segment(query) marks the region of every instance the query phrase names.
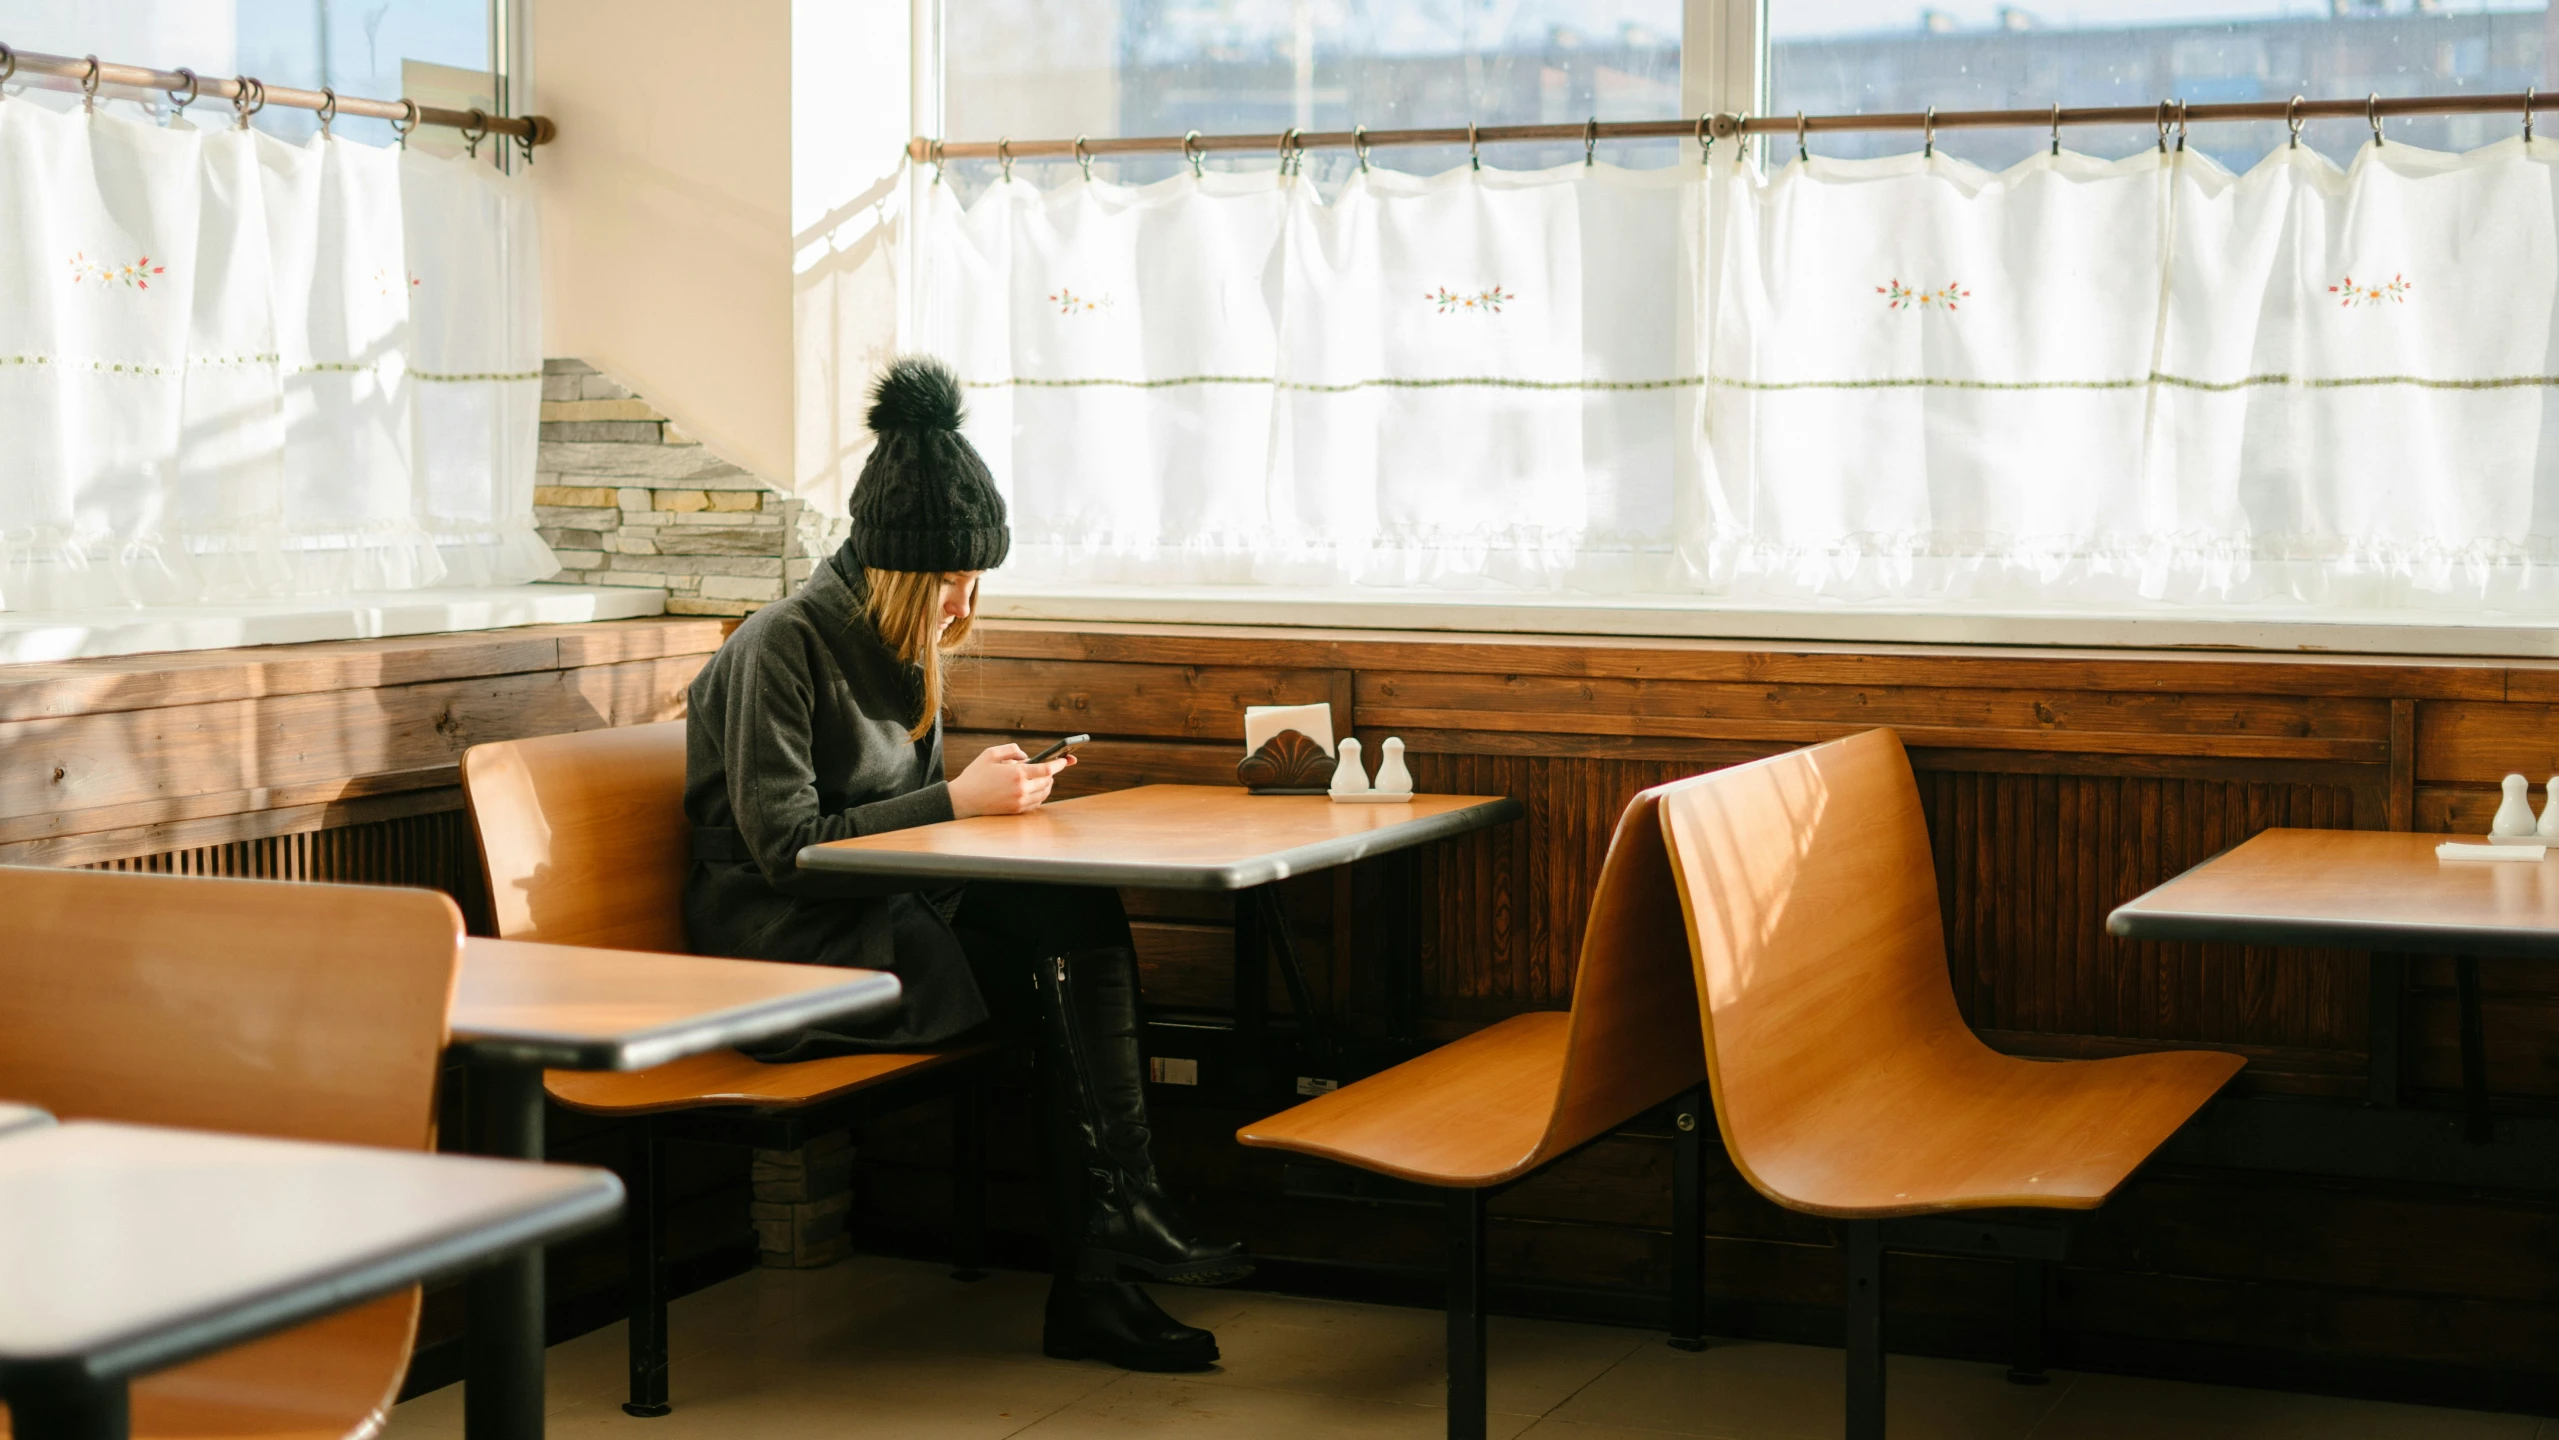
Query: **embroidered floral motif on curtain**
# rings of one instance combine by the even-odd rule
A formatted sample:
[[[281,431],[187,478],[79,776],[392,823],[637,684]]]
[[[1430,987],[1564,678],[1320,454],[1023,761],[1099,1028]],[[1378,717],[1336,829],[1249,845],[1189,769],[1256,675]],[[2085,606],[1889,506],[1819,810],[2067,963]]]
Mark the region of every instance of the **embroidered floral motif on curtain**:
[[[557,567],[532,526],[532,468],[539,399],[538,264],[529,192],[491,168],[322,137],[295,146],[254,131],[155,126],[118,113],[58,113],[23,97],[0,100],[0,281],[14,298],[0,310],[0,432],[10,436],[11,462],[0,470],[0,609],[192,602],[541,579]]]
[[[2349,170],[2289,148],[2234,176],[2195,150],[2103,161],[2064,152],[1991,174],[1944,156],[1793,164],[1771,175],[1732,158],[1644,173],[1580,164],[1531,175],[1461,169],[1425,180],[1374,170],[1328,201],[1302,180],[1216,172],[1143,186],[999,184],[970,208],[936,187],[925,223],[925,343],[954,353],[972,385],[973,432],[1011,490],[1026,565],[1057,580],[1423,584],[2125,609],[2280,598],[2360,607],[2559,607],[2559,227],[2558,146],[2506,141],[2466,155],[2368,147]],[[1066,325],[1034,300],[1059,271],[1109,276],[1114,310]]]

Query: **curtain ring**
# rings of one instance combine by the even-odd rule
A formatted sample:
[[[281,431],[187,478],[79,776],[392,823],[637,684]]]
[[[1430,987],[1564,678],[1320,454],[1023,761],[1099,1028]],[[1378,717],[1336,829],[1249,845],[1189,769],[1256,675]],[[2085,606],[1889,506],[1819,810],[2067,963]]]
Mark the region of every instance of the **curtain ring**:
[[[12,48],[4,43],[0,43],[0,83],[5,83],[15,75],[18,63],[16,54]]]
[[[324,86],[321,91],[323,101],[317,112],[321,134],[325,137],[331,137],[331,128],[337,113],[337,98],[332,88]]]
[[[2524,144],[2529,146],[2533,137],[2533,122],[2536,97],[2535,88],[2528,85],[2524,98],[2522,136]]]
[[[1477,123],[1470,121],[1468,128],[1468,139],[1470,154],[1470,167],[1473,171],[1480,172],[1482,168],[1480,158]]]
[[[2061,153],[2060,121],[2061,107],[2057,101],[2052,105],[2051,116],[2051,143],[2050,154],[2057,158]]]
[[[186,87],[183,97],[178,90],[172,89],[166,92],[177,111],[181,112],[199,98],[200,88],[198,77],[192,69],[181,67],[174,71],[185,79]]]
[[[1714,139],[1710,126],[1711,112],[1701,112],[1696,123],[1696,137],[1701,149],[1701,167],[1711,168],[1711,149]]]
[[[234,80],[235,88],[233,102],[238,121],[238,128],[244,131],[250,128],[250,117],[265,107],[263,83],[251,77],[239,76]]]
[[[487,117],[484,111],[474,107],[469,113],[470,123],[464,127],[462,132],[466,143],[466,155],[475,160],[477,147],[488,135]]]
[[[1073,140],[1073,154],[1081,170],[1083,178],[1088,185],[1092,180],[1092,162],[1091,155],[1087,147],[1087,136],[1080,134]]]
[[[81,83],[84,113],[94,113],[101,68],[99,58],[92,54],[85,57],[87,69]]]
[[[2378,109],[2378,92],[2369,92],[2367,104],[2367,117],[2373,136],[2373,142],[2377,149],[2385,143],[2382,128],[2382,118]]]
[[[1799,109],[1797,120],[1799,162],[1809,162],[1809,155],[1806,140],[1808,125],[1805,113]]]
[[[944,139],[936,138],[929,143],[928,156],[934,170],[933,184],[938,185],[942,182],[944,165]]]
[[[2158,139],[2157,143],[2158,153],[2164,155],[2168,153],[2168,140],[2169,118],[2172,101],[2163,98],[2158,104],[2155,116]]]
[[[1203,152],[1194,148],[1194,143],[1201,139],[1201,132],[1195,128],[1187,132],[1183,140],[1182,153],[1190,162],[1195,179],[1204,179]]]
[[[409,135],[419,124],[420,107],[414,101],[403,96],[402,103],[405,118],[389,121],[400,149],[405,151]]]
[[[1009,146],[1009,137],[1001,137],[997,143],[997,150],[1001,172],[1001,181],[1009,184],[1012,178],[1011,172],[1013,161]]]
[[[1923,117],[1923,159],[1933,159],[1934,147],[1934,109],[1932,105],[1925,109]]]
[[[1598,137],[1598,122],[1594,114],[1587,120],[1584,133],[1585,147],[1585,168],[1595,166],[1595,148]]]
[[[536,127],[529,117],[525,123],[525,131],[514,137],[522,164],[528,167],[533,163],[536,140]]]
[[[1291,126],[1281,136],[1279,142],[1279,173],[1284,176],[1299,173],[1292,166],[1292,160],[1302,156],[1302,147],[1298,144],[1299,128]]]
[[[1370,147],[1364,126],[1355,125],[1353,132],[1355,153],[1359,172],[1366,174],[1370,169],[1369,157]]]
[[[2187,102],[2180,98],[2176,101],[2176,152],[2181,153],[2185,150],[2187,142]]]
[[[2299,112],[2305,98],[2300,94],[2296,93],[2288,102],[2286,114],[2286,122],[2289,133],[2288,149],[2299,149],[2303,122]]]

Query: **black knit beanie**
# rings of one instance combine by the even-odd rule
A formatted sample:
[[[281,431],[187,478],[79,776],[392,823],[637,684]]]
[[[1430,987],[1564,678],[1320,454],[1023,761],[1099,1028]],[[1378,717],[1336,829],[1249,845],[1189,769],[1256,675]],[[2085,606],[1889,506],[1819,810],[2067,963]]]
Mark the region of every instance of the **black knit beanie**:
[[[851,548],[864,566],[885,570],[923,572],[979,571],[997,568],[1008,555],[1010,541],[1006,506],[983,459],[962,433],[961,384],[946,364],[923,356],[895,359],[876,384],[867,420],[878,441],[862,470],[850,500]]]

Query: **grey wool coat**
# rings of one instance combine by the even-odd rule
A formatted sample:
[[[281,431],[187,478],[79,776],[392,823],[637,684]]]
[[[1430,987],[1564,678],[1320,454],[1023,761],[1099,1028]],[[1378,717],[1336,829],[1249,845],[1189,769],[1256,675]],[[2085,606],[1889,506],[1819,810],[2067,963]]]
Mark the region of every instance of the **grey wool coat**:
[[[903,1008],[887,1018],[807,1031],[748,1049],[760,1060],[795,1060],[866,1050],[904,1049],[944,1042],[984,1022],[989,1013],[950,921],[960,894],[955,887],[933,892],[799,871],[794,858],[805,845],[951,819],[938,716],[922,740],[907,734],[921,702],[922,676],[886,649],[863,609],[863,570],[848,546],[817,569],[799,593],[755,611],[728,639],[689,688],[685,802],[695,841],[684,906],[689,945],[704,955],[872,968],[897,973],[904,987]]]

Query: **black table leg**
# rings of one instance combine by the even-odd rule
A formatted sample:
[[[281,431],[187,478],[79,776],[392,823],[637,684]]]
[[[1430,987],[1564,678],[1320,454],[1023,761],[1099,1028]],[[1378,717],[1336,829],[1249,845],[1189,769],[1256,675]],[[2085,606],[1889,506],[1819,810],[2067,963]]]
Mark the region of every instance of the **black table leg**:
[[[1668,1345],[1686,1351],[1705,1351],[1704,1316],[1705,1270],[1702,1229],[1702,1156],[1707,1118],[1706,1093],[1702,1087],[1682,1094],[1675,1103],[1671,1324]]]
[[[1239,1092],[1259,1098],[1270,1091],[1266,1051],[1268,1031],[1267,979],[1267,949],[1262,933],[1263,908],[1254,890],[1237,893],[1234,899],[1234,1030],[1230,1052],[1231,1082]]]
[[[2402,1008],[2408,957],[2398,953],[2376,952],[2369,957],[2368,986],[2368,1104],[2388,1108],[2399,1106],[2403,1041]]]
[[[1448,1223],[1447,1364],[1447,1434],[1451,1440],[1484,1440],[1488,1424],[1485,1222],[1487,1192],[1481,1189],[1451,1189],[1444,1193]]]
[[[465,1433],[469,1440],[540,1440],[544,1428],[545,1291],[542,1248],[536,1246],[473,1271],[466,1281]],[[481,1061],[470,1071],[470,1095],[475,1147],[483,1154],[538,1161],[544,1158],[544,1091],[540,1066]]]
[[[2459,1027],[2466,1138],[2475,1143],[2487,1143],[2493,1136],[2493,1126],[2488,1104],[2478,960],[2474,957],[2459,957],[2455,962],[2459,1002]]]
[[[29,1367],[10,1376],[6,1392],[14,1440],[126,1440],[130,1433],[129,1394],[125,1379],[95,1380],[75,1365]]]

